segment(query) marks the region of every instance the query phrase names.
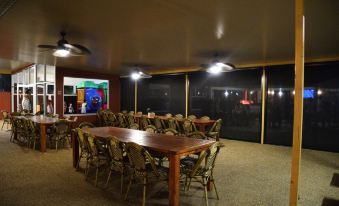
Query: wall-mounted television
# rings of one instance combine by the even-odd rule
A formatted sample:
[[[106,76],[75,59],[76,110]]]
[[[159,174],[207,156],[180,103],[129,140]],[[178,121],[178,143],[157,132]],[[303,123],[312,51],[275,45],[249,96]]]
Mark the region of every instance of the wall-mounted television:
[[[314,94],[315,90],[313,89],[304,89],[304,99],[313,99],[314,98]]]

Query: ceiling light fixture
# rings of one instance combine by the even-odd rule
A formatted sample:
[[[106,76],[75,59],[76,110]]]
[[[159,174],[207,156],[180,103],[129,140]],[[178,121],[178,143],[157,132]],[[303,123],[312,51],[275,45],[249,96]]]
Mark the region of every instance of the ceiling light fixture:
[[[222,72],[226,72],[231,71],[235,68],[234,65],[226,63],[223,63],[218,61],[216,62],[209,67],[208,66],[207,72],[213,74],[218,74]]]
[[[133,71],[130,76],[133,80],[137,80],[141,78],[150,78],[153,76],[144,73],[137,69]]]
[[[70,51],[64,48],[59,48],[53,52],[53,55],[57,57],[68,57],[70,55]]]

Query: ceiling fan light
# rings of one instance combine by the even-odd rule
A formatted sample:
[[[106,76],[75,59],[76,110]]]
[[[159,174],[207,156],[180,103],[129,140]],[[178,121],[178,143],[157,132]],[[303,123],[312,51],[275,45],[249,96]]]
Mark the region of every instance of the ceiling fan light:
[[[221,62],[217,62],[216,64],[215,62],[215,66],[222,67],[226,67],[227,65]]]
[[[62,48],[60,49],[58,49],[53,52],[53,55],[57,57],[68,57],[70,53],[70,51]]]
[[[134,80],[138,80],[141,76],[141,73],[140,75],[141,72],[134,72],[131,74],[131,78]]]
[[[215,65],[213,65],[207,69],[207,72],[213,74],[220,74],[218,73],[222,72],[222,67]]]

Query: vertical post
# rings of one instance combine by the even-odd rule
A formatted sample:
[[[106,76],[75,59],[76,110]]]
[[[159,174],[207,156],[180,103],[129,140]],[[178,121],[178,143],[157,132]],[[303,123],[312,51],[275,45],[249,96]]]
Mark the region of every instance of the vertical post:
[[[265,126],[265,114],[266,108],[265,110],[266,104],[266,82],[267,84],[266,76],[265,67],[263,67],[263,71],[261,79],[261,83],[262,87],[261,86],[262,96],[262,103],[261,120],[261,144],[264,144]]]
[[[296,206],[298,199],[298,186],[300,166],[301,151],[302,141],[302,134],[303,112],[303,101],[304,79],[304,0],[295,0],[295,86],[294,109],[293,139],[292,155],[291,176],[290,189],[290,193],[289,206]]]
[[[189,81],[188,74],[186,74],[185,77],[185,116],[187,119],[188,115],[188,101],[189,95],[188,97],[189,93]]]
[[[44,77],[43,92],[43,107],[44,115],[48,114],[47,113],[46,108],[47,110],[46,102],[47,104],[46,97],[46,69],[47,65],[45,63],[44,68]]]
[[[135,80],[135,87],[134,102],[134,109],[135,115],[137,112],[137,96],[138,98],[137,91],[137,80]]]
[[[37,81],[37,68],[36,63],[33,67],[34,72],[33,83],[33,95],[32,93],[33,99],[33,113],[34,115],[37,111],[36,112],[37,102],[37,83],[36,85]]]

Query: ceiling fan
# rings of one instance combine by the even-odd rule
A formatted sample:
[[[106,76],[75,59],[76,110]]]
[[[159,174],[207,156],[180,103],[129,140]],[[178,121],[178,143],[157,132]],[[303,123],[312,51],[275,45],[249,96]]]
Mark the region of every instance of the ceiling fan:
[[[129,77],[135,80],[146,78],[152,78],[152,76],[148,74],[143,72],[142,69],[144,67],[148,67],[151,65],[145,64],[130,64],[126,63],[124,64],[130,71],[130,75],[124,76],[120,76],[123,77]]]
[[[235,66],[233,64],[226,62],[221,61],[220,59],[220,55],[219,53],[215,53],[213,56],[213,60],[212,63],[208,64],[201,64],[200,66],[205,69],[206,69],[207,72],[213,74],[217,74],[223,72],[229,72],[234,70],[235,68]]]
[[[61,57],[78,56],[90,55],[91,53],[91,51],[85,47],[81,45],[77,44],[69,44],[67,40],[65,39],[66,33],[67,32],[60,32],[61,37],[62,37],[57,43],[57,45],[38,45],[38,48],[45,49],[47,49],[43,51],[50,50],[54,51],[53,52],[53,55],[57,57]]]

